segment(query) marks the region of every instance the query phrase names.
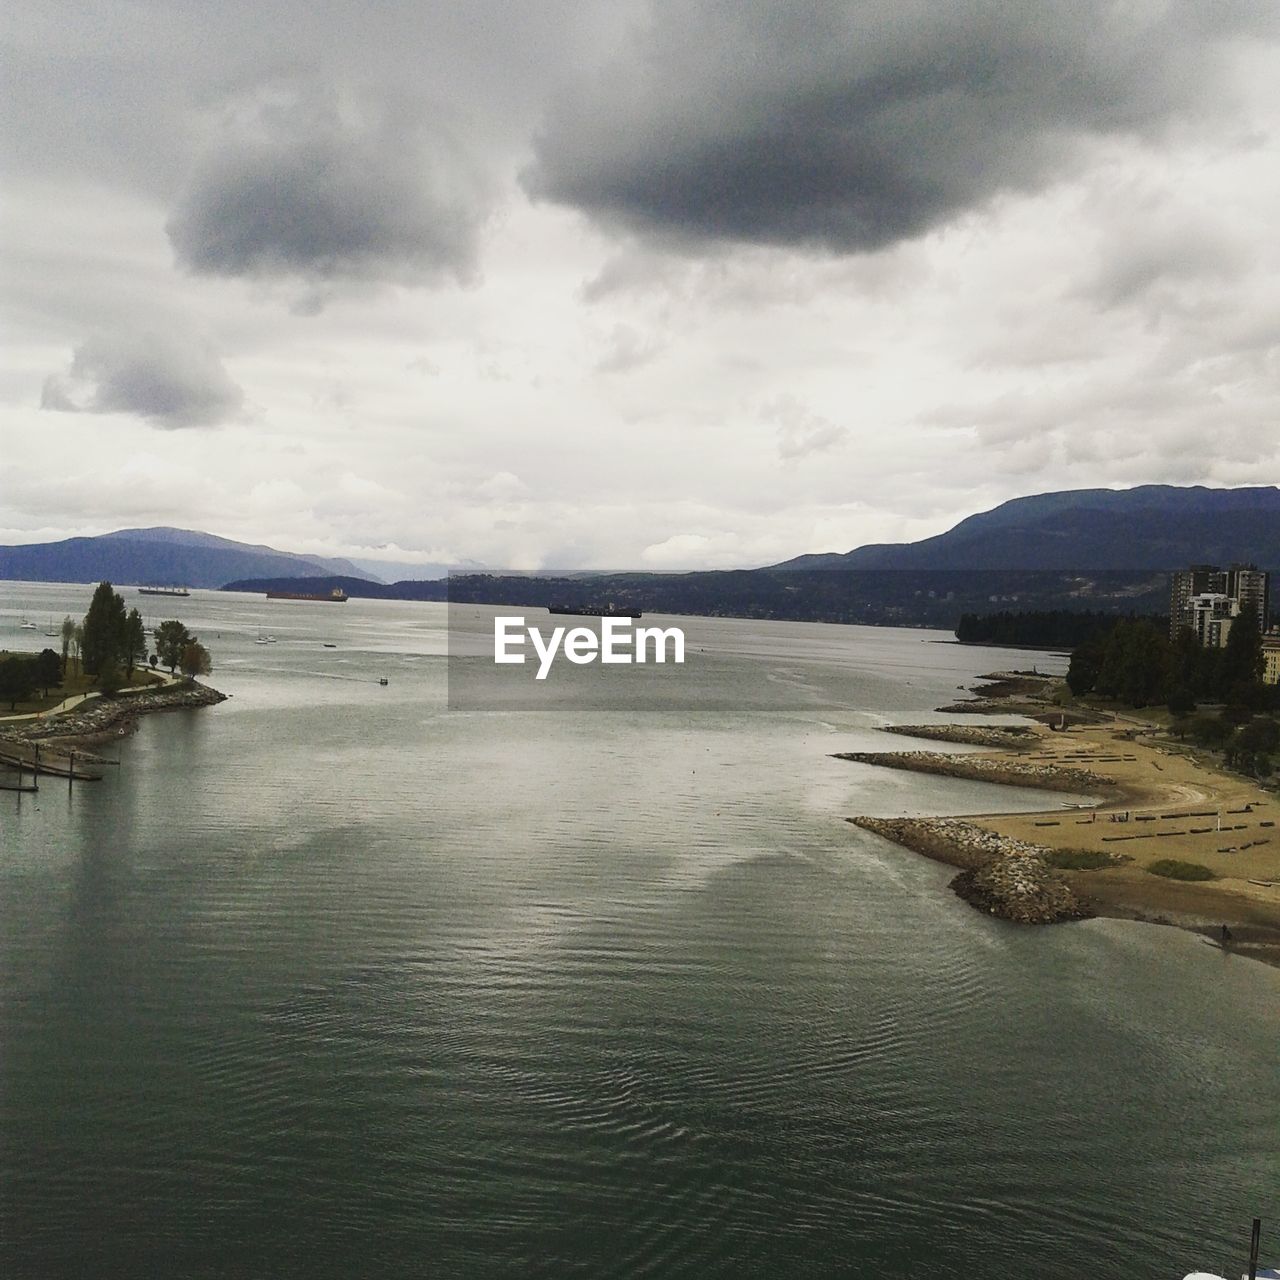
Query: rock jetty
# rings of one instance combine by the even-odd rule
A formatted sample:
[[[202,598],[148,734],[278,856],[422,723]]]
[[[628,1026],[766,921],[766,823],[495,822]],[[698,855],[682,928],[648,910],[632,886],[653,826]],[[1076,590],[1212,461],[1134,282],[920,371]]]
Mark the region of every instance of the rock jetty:
[[[1042,846],[1002,836],[966,821],[950,818],[892,818],[854,817],[848,821],[938,861],[962,868],[949,887],[975,908],[1003,919],[1024,924],[1045,924],[1090,917],[1090,913],[1045,860],[1049,851]]]
[[[834,758],[891,768],[973,780],[1072,792],[1090,792],[1113,786],[1114,780],[1089,770],[1010,759],[998,759],[924,751],[910,752],[834,752]]]
[[[141,714],[163,710],[209,706],[226,700],[226,695],[205,685],[188,683],[137,693],[123,693],[110,697],[95,698],[68,712],[45,718],[6,725],[0,732],[16,741],[99,742],[126,736],[133,731]]]
[[[1046,699],[1054,684],[1054,678],[1035,673],[1017,672],[993,672],[980,678],[986,683],[969,686],[967,691],[974,696],[966,700],[953,702],[935,709],[942,714],[1012,714],[1035,715],[1044,713],[1047,706]]]
[[[883,731],[915,738],[1013,750],[1027,749],[1035,745],[1038,738],[1034,730],[1021,726],[985,726],[945,724],[941,725],[902,725],[884,726]]]

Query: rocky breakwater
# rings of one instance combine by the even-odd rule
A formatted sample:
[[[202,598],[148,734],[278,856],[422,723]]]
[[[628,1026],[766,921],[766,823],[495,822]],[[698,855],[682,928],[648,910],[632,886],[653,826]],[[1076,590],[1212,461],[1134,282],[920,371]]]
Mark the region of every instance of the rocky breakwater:
[[[999,759],[924,751],[909,752],[835,752],[833,758],[897,769],[965,779],[1072,792],[1094,792],[1114,785],[1114,780],[1090,770],[1037,763],[1009,758]]]
[[[70,745],[104,742],[133,733],[140,715],[156,711],[209,706],[225,701],[227,696],[212,688],[194,682],[169,686],[159,689],[92,699],[65,713],[7,726],[4,733],[11,738],[27,742],[44,741]]]
[[[848,821],[931,858],[963,869],[950,883],[951,889],[975,908],[1003,919],[1024,924],[1044,924],[1087,918],[1091,915],[1046,861],[1047,848],[999,835],[971,823],[953,818],[892,818],[854,817]]]
[[[967,687],[973,698],[947,704],[936,709],[941,714],[1015,714],[1034,715],[1045,711],[1048,697],[1055,683],[1054,678],[1026,672],[994,672],[979,678],[986,683]]]
[[[1030,728],[1018,726],[987,726],[942,724],[938,725],[896,725],[883,727],[884,732],[923,739],[1014,750],[1024,750],[1035,746],[1038,740],[1036,732]]]

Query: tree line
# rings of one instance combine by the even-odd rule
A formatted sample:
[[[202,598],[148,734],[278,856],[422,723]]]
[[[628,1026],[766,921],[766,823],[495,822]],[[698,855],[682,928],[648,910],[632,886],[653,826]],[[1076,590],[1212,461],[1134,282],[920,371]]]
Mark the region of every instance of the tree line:
[[[1078,696],[1092,693],[1119,700],[1135,708],[1167,703],[1175,715],[1187,713],[1201,700],[1230,703],[1258,710],[1266,709],[1276,700],[1277,690],[1262,683],[1263,661],[1262,638],[1256,617],[1248,613],[1234,620],[1224,648],[1203,648],[1192,629],[1184,627],[1173,641],[1146,618],[1125,619],[1106,632],[1091,637],[1073,652],[1067,676],[1068,687]]]
[[[1280,748],[1280,725],[1274,715],[1280,711],[1280,686],[1263,684],[1262,636],[1254,615],[1243,615],[1234,621],[1224,648],[1203,648],[1191,628],[1183,628],[1173,640],[1145,619],[1126,619],[1106,634],[1093,637],[1073,652],[1066,680],[1073,694],[1107,697],[1136,708],[1165,704],[1172,716],[1171,733],[1223,752],[1225,764],[1262,779],[1272,772],[1274,755]],[[1201,702],[1223,704],[1216,714],[1197,710]]]
[[[1155,615],[1126,615],[1086,610],[1053,609],[1045,610],[1012,611],[1004,610],[985,613],[964,613],[955,629],[956,638],[963,643],[982,643],[1017,646],[1073,649],[1106,634],[1122,622],[1143,619],[1158,628],[1167,629],[1168,619]]]

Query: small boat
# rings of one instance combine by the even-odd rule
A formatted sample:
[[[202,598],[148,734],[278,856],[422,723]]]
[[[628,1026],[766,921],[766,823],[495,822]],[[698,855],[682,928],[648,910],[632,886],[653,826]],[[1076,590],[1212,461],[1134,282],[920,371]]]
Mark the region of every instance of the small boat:
[[[19,623],[19,629],[26,630],[38,630],[37,624],[30,621],[24,616]]]
[[[1248,1270],[1241,1280],[1280,1280],[1280,1269],[1259,1265],[1261,1219],[1254,1219],[1251,1238]],[[1196,1271],[1185,1276],[1182,1280],[1226,1280],[1216,1273]]]
[[[334,649],[338,646],[334,643],[328,642],[324,642],[323,647],[330,649]]]
[[[389,680],[385,677],[379,678],[379,686],[386,686],[389,684]]]
[[[260,632],[254,642],[256,645],[265,645],[269,643],[267,637]]]
[[[274,635],[269,635],[265,638],[267,643],[275,643],[278,641]]]

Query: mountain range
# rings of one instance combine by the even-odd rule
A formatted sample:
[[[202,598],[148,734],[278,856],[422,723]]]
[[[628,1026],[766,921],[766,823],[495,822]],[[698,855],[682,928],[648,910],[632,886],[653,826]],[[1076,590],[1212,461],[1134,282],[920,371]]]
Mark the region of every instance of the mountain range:
[[[0,546],[0,580],[67,582],[111,581],[116,584],[160,585],[217,588],[233,579],[260,576],[312,578],[338,574],[369,581],[372,576],[345,559],[331,559],[285,552],[267,546],[246,544],[206,533],[165,527],[122,530],[100,536],[72,538],[52,543]]]
[[[1124,490],[1076,490],[1019,498],[963,520],[946,532],[914,543],[866,545],[844,553],[804,555],[764,569],[678,574],[575,574],[559,577],[481,573],[387,584],[350,560],[301,555],[173,528],[133,529],[45,544],[0,547],[0,579],[185,585],[243,590],[324,590],[341,585],[350,595],[423,600],[449,598],[510,604],[610,600],[659,611],[858,621],[937,621],[961,610],[998,608],[1161,609],[1165,604],[1167,571],[1194,563],[1250,562],[1280,571],[1280,487],[1221,489],[1153,485]]]
[[[1253,562],[1264,568],[1280,569],[1280,487],[1224,489],[1147,485],[1125,490],[1094,489],[1056,492],[1014,499],[963,520],[946,532],[914,543],[866,545],[844,553],[802,555],[773,567],[785,569],[1070,570],[1086,571],[1169,570],[1193,563]]]

